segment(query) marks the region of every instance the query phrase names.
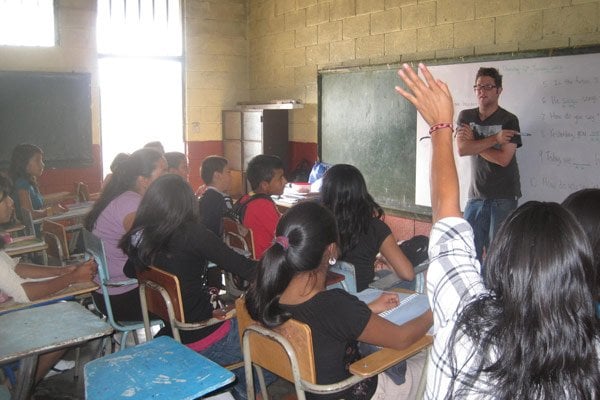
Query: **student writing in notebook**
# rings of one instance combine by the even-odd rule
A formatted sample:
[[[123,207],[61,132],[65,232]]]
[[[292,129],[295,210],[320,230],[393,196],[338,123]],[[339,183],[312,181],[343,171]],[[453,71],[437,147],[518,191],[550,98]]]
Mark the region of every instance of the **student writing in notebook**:
[[[434,329],[435,337],[428,370],[426,399],[600,399],[599,335],[600,331],[594,313],[593,298],[595,279],[591,248],[585,233],[572,214],[556,203],[527,202],[509,215],[500,229],[486,259],[486,270],[482,280],[471,227],[462,217],[459,206],[459,188],[453,153],[452,132],[453,100],[446,84],[434,78],[423,64],[418,66],[425,79],[421,79],[407,64],[398,72],[407,88],[395,87],[398,92],[412,102],[430,127],[431,144],[431,200],[434,225],[430,236],[428,280],[428,295],[434,314]]]
[[[321,190],[321,199],[324,205],[332,211],[335,216],[340,235],[341,259],[353,264],[355,268],[357,285],[357,291],[363,291],[373,281],[376,256],[380,252],[386,258],[388,263],[400,278],[407,281],[412,281],[415,277],[412,264],[398,246],[390,229],[382,219],[384,215],[383,209],[375,201],[369,193],[363,176],[357,168],[351,165],[343,164],[333,165],[325,174]]]
[[[387,292],[368,306],[354,296],[340,289],[326,290],[325,284],[327,271],[339,255],[337,230],[334,216],[324,207],[314,202],[304,202],[293,207],[283,215],[277,226],[274,243],[267,249],[259,263],[256,280],[252,282],[247,295],[246,305],[251,317],[270,327],[278,326],[291,317],[309,325],[311,329],[316,367],[317,383],[326,384],[343,380],[349,376],[348,365],[360,358],[356,341],[403,350],[423,336],[431,326],[432,316],[430,310],[401,326],[395,325],[377,314],[398,305],[398,295]],[[410,359],[404,385],[397,385],[384,374],[362,381],[343,392],[330,395],[307,394],[308,399],[412,399],[424,364],[417,359]]]

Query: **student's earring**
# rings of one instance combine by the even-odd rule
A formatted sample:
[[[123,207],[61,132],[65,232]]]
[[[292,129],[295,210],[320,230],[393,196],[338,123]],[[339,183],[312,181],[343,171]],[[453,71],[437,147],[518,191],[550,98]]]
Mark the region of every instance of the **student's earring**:
[[[328,261],[329,265],[333,266],[334,265],[336,264],[337,260],[335,257],[331,256]]]

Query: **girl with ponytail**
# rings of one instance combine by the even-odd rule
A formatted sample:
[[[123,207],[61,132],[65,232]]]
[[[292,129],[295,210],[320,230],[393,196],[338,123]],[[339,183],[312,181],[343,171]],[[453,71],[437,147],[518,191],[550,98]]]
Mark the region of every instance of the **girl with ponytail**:
[[[306,202],[297,205],[284,214],[278,224],[274,243],[264,254],[259,263],[256,278],[251,284],[247,297],[246,306],[252,318],[270,327],[278,326],[290,318],[294,318],[310,326],[313,338],[313,345],[318,383],[327,384],[346,379],[350,374],[346,366],[360,358],[357,348],[357,341],[398,349],[406,348],[427,332],[432,322],[432,315],[430,311],[401,326],[397,326],[376,314],[398,305],[398,297],[394,294],[385,294],[368,306],[352,295],[340,289],[326,290],[326,276],[329,266],[335,263],[339,254],[337,230],[334,215],[324,207],[314,202]],[[384,375],[365,380],[343,392],[330,395],[307,394],[307,399],[334,399],[409,398],[412,386],[416,387],[422,368],[422,363],[409,361],[405,385],[396,385]]]

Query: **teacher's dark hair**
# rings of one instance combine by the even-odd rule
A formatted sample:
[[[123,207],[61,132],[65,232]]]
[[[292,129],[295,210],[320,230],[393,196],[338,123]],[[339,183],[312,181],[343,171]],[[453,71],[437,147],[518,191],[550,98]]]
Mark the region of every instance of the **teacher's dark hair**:
[[[589,188],[580,190],[571,194],[563,201],[562,205],[573,214],[583,228],[589,240],[593,253],[595,276],[596,274],[594,293],[596,301],[600,300],[600,189],[596,188]]]
[[[38,187],[36,177],[27,172],[27,167],[30,160],[37,154],[44,154],[41,148],[35,145],[25,143],[17,145],[13,150],[8,171],[9,175],[13,182],[15,182],[20,178],[24,179],[37,189]]]
[[[346,164],[337,164],[328,169],[324,176],[321,191],[321,199],[323,204],[333,212],[338,226],[342,256],[352,249],[358,244],[360,236],[366,233],[373,217],[380,218],[384,215],[383,210],[368,192],[364,177],[356,167]]]
[[[489,292],[466,306],[459,316],[449,344],[451,360],[455,360],[453,352],[461,339],[473,342],[474,356],[479,362],[479,368],[473,379],[480,379],[479,374],[486,374],[486,380],[493,382],[493,397],[497,399],[597,399],[600,386],[600,374],[596,347],[598,343],[598,328],[594,314],[591,287],[588,272],[592,270],[591,250],[584,232],[571,213],[557,203],[527,202],[510,215],[499,230],[491,246],[486,262],[485,283]],[[468,395],[472,388],[465,387],[456,398]],[[454,373],[458,368],[453,361]]]
[[[316,270],[321,266],[324,254],[328,245],[337,242],[337,232],[334,217],[326,208],[314,202],[304,202],[293,207],[283,215],[277,226],[276,235],[286,237],[290,246],[286,249],[279,243],[273,244],[263,255],[258,265],[258,270],[256,278],[251,284],[247,296],[246,304],[248,311],[252,318],[263,323],[267,326],[272,327],[282,324],[291,316],[280,307],[279,300],[281,295],[296,274]]]
[[[162,156],[158,151],[148,148],[144,148],[134,152],[125,160],[121,162],[114,172],[112,177],[102,192],[99,199],[95,202],[93,208],[86,217],[84,222],[84,226],[87,230],[92,231],[99,216],[110,203],[124,192],[135,189],[137,178],[141,176],[146,177],[150,177],[156,166]]]
[[[481,67],[478,71],[475,80],[478,78],[482,76],[487,76],[493,78],[496,86],[498,88],[502,88],[502,76],[496,68],[490,67]]]
[[[176,230],[188,222],[197,221],[199,212],[196,198],[190,186],[181,176],[174,174],[167,174],[158,178],[150,185],[141,202],[131,228],[120,241],[119,246],[131,259],[140,261],[133,264],[137,270],[144,269],[149,265],[154,264],[155,257],[160,252],[168,252],[168,244]]]

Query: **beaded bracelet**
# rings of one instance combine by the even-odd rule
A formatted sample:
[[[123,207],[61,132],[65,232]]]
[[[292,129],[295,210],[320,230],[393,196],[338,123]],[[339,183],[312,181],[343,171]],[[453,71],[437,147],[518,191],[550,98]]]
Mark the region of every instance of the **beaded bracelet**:
[[[439,124],[432,125],[429,130],[429,135],[438,130],[446,128],[450,128],[452,132],[453,131],[454,131],[452,123],[437,123]]]

